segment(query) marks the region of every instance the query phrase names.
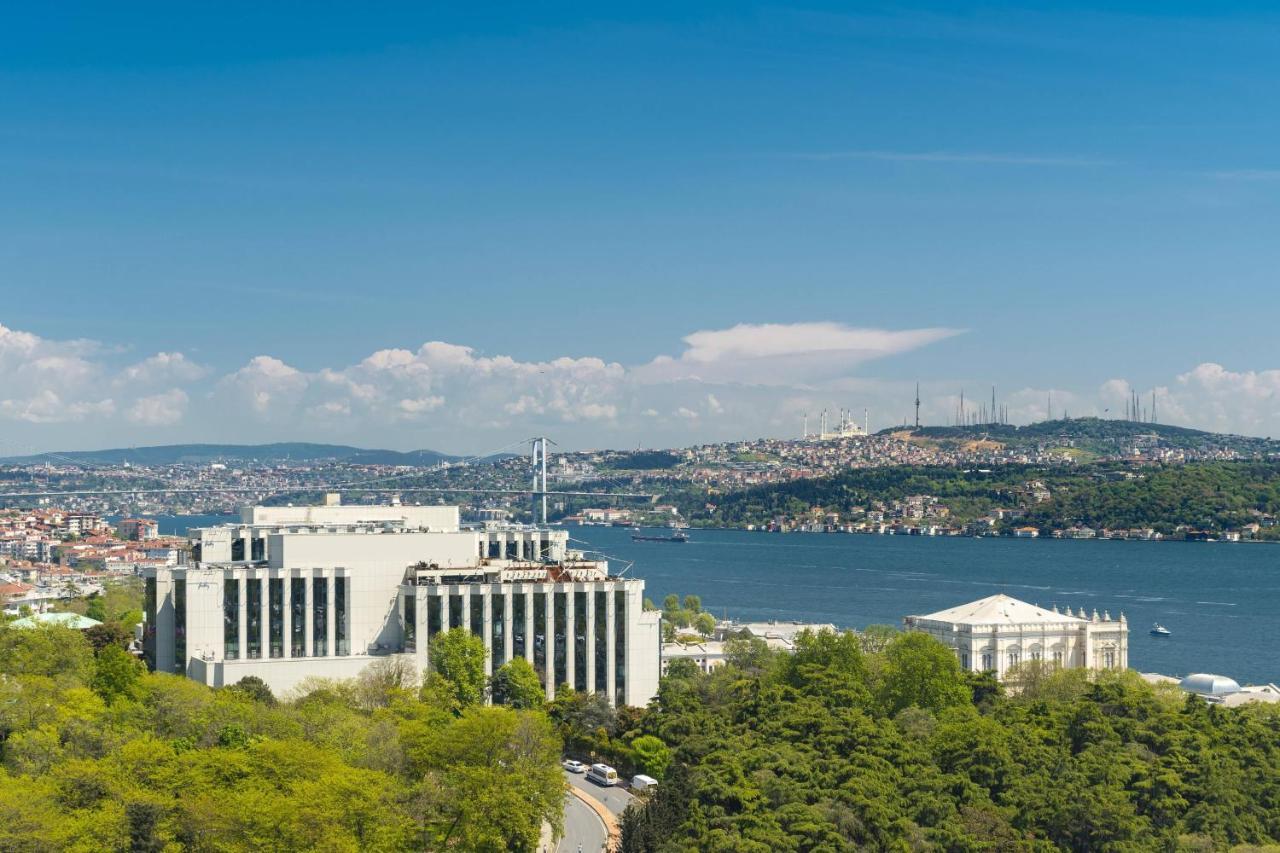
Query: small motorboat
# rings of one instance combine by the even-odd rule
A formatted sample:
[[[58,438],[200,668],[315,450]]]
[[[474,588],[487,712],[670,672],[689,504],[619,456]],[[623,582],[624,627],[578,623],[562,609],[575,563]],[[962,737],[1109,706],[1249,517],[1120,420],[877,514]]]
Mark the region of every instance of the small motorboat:
[[[1172,632],[1160,624],[1159,623],[1155,623],[1150,631],[1150,635],[1160,637],[1171,636]]]

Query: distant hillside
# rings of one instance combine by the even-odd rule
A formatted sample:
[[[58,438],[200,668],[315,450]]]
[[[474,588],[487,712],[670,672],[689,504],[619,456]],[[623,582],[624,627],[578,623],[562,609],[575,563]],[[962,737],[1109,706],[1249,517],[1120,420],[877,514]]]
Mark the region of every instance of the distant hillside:
[[[1265,438],[1218,433],[1164,424],[1104,419],[1089,417],[1047,421],[1021,426],[998,424],[985,424],[966,426],[927,426],[907,431],[916,436],[943,442],[985,439],[999,442],[1011,448],[1024,447],[1070,440],[1076,447],[1101,453],[1108,453],[1133,444],[1135,437],[1158,436],[1161,445],[1186,449],[1228,449],[1243,453],[1267,454],[1280,451],[1280,441]],[[881,434],[902,432],[902,428],[890,428]]]
[[[428,467],[444,461],[454,461],[461,458],[429,450],[402,452],[349,446],[298,442],[256,445],[214,444],[188,444],[81,451],[53,452],[28,456],[0,459],[3,464],[31,464],[72,461],[86,464],[111,465],[125,464],[148,465],[254,462],[314,461],[335,460],[358,464],[400,465]]]

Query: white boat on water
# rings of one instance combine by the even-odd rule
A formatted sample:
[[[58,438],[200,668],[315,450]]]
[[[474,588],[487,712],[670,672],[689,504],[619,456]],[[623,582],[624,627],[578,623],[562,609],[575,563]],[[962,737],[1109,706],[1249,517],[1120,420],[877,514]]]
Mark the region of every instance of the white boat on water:
[[[1173,633],[1159,623],[1155,623],[1149,633],[1154,636],[1169,636]]]

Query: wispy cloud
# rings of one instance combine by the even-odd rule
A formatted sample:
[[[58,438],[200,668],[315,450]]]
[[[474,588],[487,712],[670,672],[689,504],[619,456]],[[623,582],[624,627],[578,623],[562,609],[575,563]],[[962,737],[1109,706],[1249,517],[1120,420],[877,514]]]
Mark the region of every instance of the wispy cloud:
[[[1238,170],[1228,170],[1214,171],[1207,173],[1209,177],[1226,180],[1257,182],[1280,181],[1280,169],[1240,169]]]
[[[804,152],[782,155],[786,159],[817,161],[862,160],[956,164],[1030,166],[1073,167],[1096,167],[1117,165],[1117,161],[1085,157],[1065,156],[1048,156],[1007,153],[980,152],[926,151],[921,152],[863,149],[820,152]]]

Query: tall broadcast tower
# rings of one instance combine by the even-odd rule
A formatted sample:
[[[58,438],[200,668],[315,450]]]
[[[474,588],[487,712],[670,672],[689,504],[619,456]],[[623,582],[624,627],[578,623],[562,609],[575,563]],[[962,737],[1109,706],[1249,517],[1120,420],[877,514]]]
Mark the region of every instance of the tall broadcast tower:
[[[915,427],[918,431],[920,427],[920,404],[921,402],[919,396],[919,383],[917,383],[916,388],[914,404],[915,410]]]

